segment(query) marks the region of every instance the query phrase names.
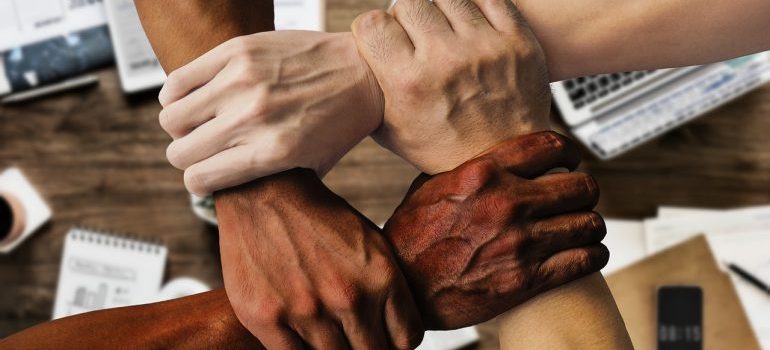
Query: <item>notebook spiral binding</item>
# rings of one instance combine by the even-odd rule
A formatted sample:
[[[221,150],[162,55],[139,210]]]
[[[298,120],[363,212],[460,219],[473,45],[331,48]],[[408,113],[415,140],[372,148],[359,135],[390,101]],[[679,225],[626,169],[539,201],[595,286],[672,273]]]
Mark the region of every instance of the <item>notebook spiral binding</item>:
[[[121,249],[132,250],[154,254],[159,254],[166,249],[161,240],[156,238],[141,238],[135,235],[127,233],[104,230],[97,229],[92,227],[82,226],[75,226],[67,234],[68,239],[95,244],[97,245],[110,246]]]

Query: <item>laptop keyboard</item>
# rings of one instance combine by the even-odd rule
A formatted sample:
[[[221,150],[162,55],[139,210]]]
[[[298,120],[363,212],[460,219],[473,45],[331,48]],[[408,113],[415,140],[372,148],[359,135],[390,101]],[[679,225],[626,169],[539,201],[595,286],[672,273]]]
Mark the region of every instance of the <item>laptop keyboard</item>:
[[[563,85],[567,92],[573,105],[576,110],[584,107],[600,99],[605,97],[618,90],[655,72],[655,70],[648,70],[646,71],[625,72],[623,73],[603,74],[594,76],[582,77],[564,81]]]
[[[619,114],[614,118],[589,135],[584,135],[584,139],[593,151],[602,158],[608,158],[623,152],[662,133],[686,122],[757,87],[765,81],[760,78],[760,74],[751,74],[762,70],[756,69],[748,73],[744,72],[740,75],[733,73],[710,74],[680,86],[666,94],[653,100],[641,107],[629,110],[623,114]],[[769,65],[764,69],[770,69]]]

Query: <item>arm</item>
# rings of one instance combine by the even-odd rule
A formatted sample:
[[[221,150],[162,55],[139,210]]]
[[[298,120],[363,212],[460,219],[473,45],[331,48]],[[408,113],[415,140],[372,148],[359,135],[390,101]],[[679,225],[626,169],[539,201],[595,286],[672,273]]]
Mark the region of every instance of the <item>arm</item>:
[[[389,145],[409,145],[402,149],[406,158],[418,160],[429,172],[455,167],[458,154],[469,155],[482,153],[489,145],[500,141],[506,134],[547,127],[549,96],[547,92],[548,76],[542,51],[534,36],[510,3],[505,1],[472,2],[468,0],[435,1],[436,6],[421,0],[399,0],[393,9],[393,16],[381,11],[373,11],[357,18],[353,25],[353,32],[361,54],[366,59],[383,90],[385,102],[385,117],[381,132],[385,133],[384,142]],[[503,348],[590,348],[597,344],[619,349],[631,349],[631,343],[614,300],[608,290],[601,274],[595,274],[538,296],[534,300],[510,311],[501,329],[501,337]],[[389,46],[375,45],[377,41],[389,42]],[[501,288],[517,280],[501,282]],[[413,270],[405,268],[407,275]]]
[[[306,343],[316,348],[384,348],[388,343],[397,348],[410,348],[421,340],[423,331],[419,316],[406,283],[384,239],[373,224],[326,188],[312,171],[293,169],[215,194],[216,205],[220,221],[220,245],[225,286],[239,320],[268,348],[302,349]],[[272,3],[268,1],[230,0],[169,1],[137,0],[136,5],[146,32],[165,69],[170,72],[225,41],[235,37],[273,28]]]
[[[152,304],[117,308],[91,312],[55,320],[30,328],[0,340],[0,347],[15,349],[45,349],[60,348],[83,349],[146,349],[153,348],[198,349],[264,349],[261,345],[239,322],[232,310],[224,290],[220,289],[183,298]]]
[[[600,350],[633,349],[622,318],[614,304],[614,300],[602,275],[598,273],[537,296],[516,308],[502,315],[499,319],[499,336],[502,349],[595,349]]]
[[[177,140],[168,149],[169,161],[185,171],[186,185],[191,192],[204,194],[298,166],[314,169],[321,177],[352,147],[381,124],[384,104],[381,98],[382,91],[366,65],[356,53],[349,33],[330,33],[288,32],[242,38],[239,50],[218,50],[212,55],[217,67],[227,66],[221,71],[206,64],[191,65],[170,78],[160,98],[165,108],[161,120],[165,130]],[[770,32],[770,3],[764,0],[719,1],[715,0],[641,0],[619,1],[607,0],[557,1],[517,0],[521,15],[530,25],[544,52],[550,81],[594,74],[690,65],[712,62],[770,49],[770,39],[762,33]],[[424,171],[430,167],[420,155],[409,151],[422,143],[390,139],[393,135],[386,123],[374,136],[377,140]],[[532,130],[532,126],[520,118],[511,118],[507,136],[522,135]],[[207,123],[214,115],[237,120],[230,123]],[[452,6],[453,0],[436,0],[436,6]],[[467,136],[478,130],[461,130],[453,134]],[[206,132],[189,132],[200,125],[207,125]],[[453,149],[459,163],[467,155]],[[226,152],[235,143],[241,152]],[[199,87],[201,91],[196,98],[191,92]],[[385,47],[380,39],[371,44]],[[284,42],[292,42],[295,48],[287,48]],[[199,108],[204,102],[210,109]]]
[[[234,37],[249,34],[274,30],[273,0],[220,0],[170,1],[134,0],[145,31],[161,64],[167,72],[171,72],[193,60],[209,50]]]
[[[684,66],[716,62],[770,49],[770,20],[770,2],[763,0],[743,0],[731,1],[709,0],[635,0],[623,1],[601,0],[561,1],[517,0],[515,2],[530,25],[544,49],[553,81],[594,74]]]
[[[589,219],[596,214],[587,213],[572,220],[554,225],[509,209],[537,202],[553,193],[554,184],[562,183],[564,197],[583,202],[593,202],[597,193],[583,191],[579,184],[585,180],[581,175],[562,177],[563,182],[553,182],[544,178],[539,181],[527,181],[523,176],[555,166],[574,168],[579,162],[578,149],[565,140],[565,147],[555,148],[551,140],[564,139],[552,132],[524,136],[504,143],[483,157],[468,162],[456,170],[432,177],[421,175],[414,182],[402,204],[386,225],[385,232],[403,269],[407,270],[413,293],[421,298],[420,311],[428,327],[438,329],[463,327],[484,321],[544,290],[600,269],[607,261],[607,251],[599,243],[604,233],[602,222]],[[45,323],[0,340],[1,348],[47,349],[57,347],[78,348],[188,348],[223,349],[261,348],[260,344],[239,322],[223,289],[165,302],[91,312]],[[565,225],[579,234],[575,236],[553,236]],[[550,267],[555,273],[543,274],[531,273],[541,265]],[[467,220],[472,219],[489,223],[468,229]],[[529,224],[543,228],[532,235],[524,228]],[[523,192],[540,194],[530,199],[517,195]],[[524,252],[519,249],[523,245],[538,248]],[[581,247],[571,247],[571,240],[581,241]],[[501,281],[516,281],[520,283],[507,283],[501,288]],[[445,257],[443,252],[452,249],[454,253]],[[566,257],[560,260],[551,259],[551,255]],[[437,207],[436,201],[447,205]],[[569,205],[565,199],[558,203]]]

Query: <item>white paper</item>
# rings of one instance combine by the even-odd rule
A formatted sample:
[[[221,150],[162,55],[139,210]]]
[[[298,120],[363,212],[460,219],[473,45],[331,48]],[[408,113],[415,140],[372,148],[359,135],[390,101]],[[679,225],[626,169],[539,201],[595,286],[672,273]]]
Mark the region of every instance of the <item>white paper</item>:
[[[460,329],[448,331],[426,331],[423,341],[417,348],[417,350],[452,350],[464,348],[479,341],[480,337],[474,326]]]
[[[740,232],[756,229],[770,228],[770,206],[733,210],[716,215],[697,216],[697,220],[687,216],[668,218],[657,218],[644,220],[647,251],[649,255],[682,242],[701,233],[717,234],[721,233]]]
[[[2,59],[0,59],[0,95],[4,95],[10,93],[12,90],[9,82],[6,75],[4,63]]]
[[[606,245],[610,251],[610,258],[608,263],[602,271],[605,274],[610,274],[618,270],[642,259],[646,256],[644,233],[644,226],[641,220],[628,220],[606,219],[607,234],[602,243]]]
[[[738,232],[707,235],[711,247],[718,260],[724,263],[734,263],[743,268],[763,281],[770,282],[770,231],[770,227],[763,230],[752,230],[744,232]],[[770,335],[770,296],[742,279],[732,272],[727,272],[731,277],[739,295],[742,304],[758,337],[763,338],[763,348],[770,349],[769,339]]]
[[[325,10],[325,2],[321,0],[277,0],[274,2],[275,8],[275,28],[278,30],[305,30],[324,31]]]
[[[124,92],[130,93],[162,86],[166,79],[166,74],[159,62],[142,27],[138,13],[132,0],[104,0],[109,21],[109,28],[121,82],[121,86]]]
[[[102,1],[43,0],[0,0],[0,51],[5,51],[12,48],[36,42],[80,30],[89,28],[107,23]]]
[[[724,213],[729,211],[714,209],[707,209],[688,207],[660,206],[657,211],[657,218],[668,218],[681,217],[685,216],[690,217],[702,215],[719,214]]]
[[[164,246],[78,228],[74,228],[68,232],[65,239],[53,315],[54,319],[90,311],[108,308],[141,304],[155,301],[159,293],[168,250]]]

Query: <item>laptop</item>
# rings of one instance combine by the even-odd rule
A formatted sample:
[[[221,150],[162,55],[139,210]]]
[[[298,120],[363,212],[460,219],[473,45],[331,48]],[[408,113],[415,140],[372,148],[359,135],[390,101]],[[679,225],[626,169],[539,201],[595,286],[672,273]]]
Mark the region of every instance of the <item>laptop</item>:
[[[577,139],[588,147],[592,153],[601,159],[609,159],[619,155],[728,102],[770,81],[770,51],[722,62],[700,66],[607,74],[576,78],[551,84],[555,103],[562,115],[563,119]]]

